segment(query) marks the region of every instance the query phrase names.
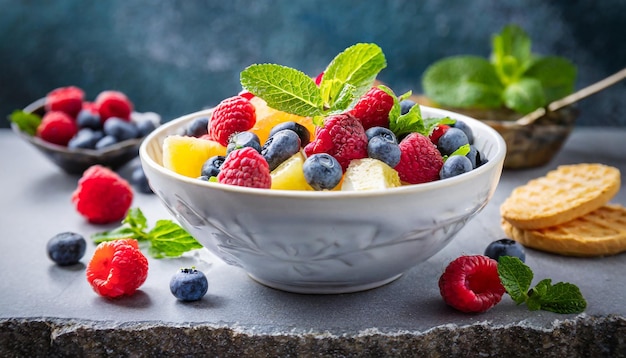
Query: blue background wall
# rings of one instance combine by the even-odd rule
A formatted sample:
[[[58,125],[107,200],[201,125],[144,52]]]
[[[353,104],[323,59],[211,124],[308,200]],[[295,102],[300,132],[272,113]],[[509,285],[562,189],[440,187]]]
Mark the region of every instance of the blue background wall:
[[[271,62],[297,68],[312,75],[318,74],[338,52],[357,42],[374,42],[381,46],[387,58],[388,66],[378,77],[399,93],[409,90],[420,92],[422,74],[426,67],[440,58],[457,54],[488,55],[491,47],[490,36],[509,23],[517,23],[527,30],[533,41],[533,52],[569,57],[579,68],[578,89],[626,67],[626,0],[574,1],[511,0],[507,1],[461,0],[314,1],[310,0],[148,1],[117,0],[107,1],[65,0],[52,1],[0,0],[0,113],[6,115],[59,86],[75,85],[84,89],[90,99],[105,89],[118,89],[128,94],[138,110],[159,112],[166,120],[213,105],[239,91],[239,71],[253,63]],[[625,81],[580,103],[581,113],[577,125],[626,125]],[[8,121],[2,120],[0,126],[7,126]]]

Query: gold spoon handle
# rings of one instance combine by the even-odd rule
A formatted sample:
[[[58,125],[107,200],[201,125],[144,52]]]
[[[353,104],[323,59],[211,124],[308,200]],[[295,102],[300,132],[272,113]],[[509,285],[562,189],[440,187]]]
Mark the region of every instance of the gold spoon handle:
[[[558,100],[551,102],[546,108],[542,107],[518,119],[515,123],[519,125],[529,125],[545,115],[549,111],[555,111],[572,104],[578,101],[594,94],[613,85],[626,78],[626,68],[625,68],[597,82]]]

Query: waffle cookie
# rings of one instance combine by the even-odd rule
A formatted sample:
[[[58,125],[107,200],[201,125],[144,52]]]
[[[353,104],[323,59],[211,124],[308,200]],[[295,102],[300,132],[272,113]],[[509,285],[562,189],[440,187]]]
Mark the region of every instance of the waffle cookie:
[[[584,215],[601,207],[614,197],[621,187],[620,171],[616,168],[600,164],[586,164],[563,165],[541,177],[530,181],[526,184],[515,189],[500,207],[501,216],[518,229],[536,229],[550,227],[565,223]]]
[[[540,250],[568,256],[602,256],[611,255],[626,251],[626,207],[614,204],[608,204],[583,216],[563,224],[541,229],[525,230],[517,228],[505,220],[502,220],[502,228],[508,236],[525,246]]]

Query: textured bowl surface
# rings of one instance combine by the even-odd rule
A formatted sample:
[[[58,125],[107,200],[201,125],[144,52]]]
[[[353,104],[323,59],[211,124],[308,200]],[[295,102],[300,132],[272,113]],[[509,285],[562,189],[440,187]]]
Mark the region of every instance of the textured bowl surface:
[[[137,156],[139,152],[139,147],[144,138],[131,139],[118,143],[104,149],[99,150],[87,149],[70,149],[66,147],[47,142],[35,136],[32,136],[20,130],[16,124],[11,123],[12,130],[21,138],[35,147],[55,164],[68,174],[79,175],[92,165],[99,164],[103,165],[115,170],[121,167]],[[43,116],[44,112],[44,99],[39,99],[23,109],[25,112],[34,113]]]
[[[445,180],[384,190],[341,192],[315,192],[254,189],[201,181],[176,174],[162,166],[162,143],[167,136],[176,133],[194,118],[209,115],[211,110],[192,113],[165,124],[149,135],[140,147],[140,158],[151,187],[166,207],[189,232],[208,249],[229,264],[241,267],[255,280],[273,288],[300,293],[346,293],[378,287],[395,279],[414,266],[426,260],[446,246],[463,226],[488,203],[498,184],[507,147],[501,136],[487,125],[467,117],[443,110],[422,107],[422,115],[428,117],[450,117],[465,121],[474,130],[476,147],[489,159],[487,163],[471,172]]]

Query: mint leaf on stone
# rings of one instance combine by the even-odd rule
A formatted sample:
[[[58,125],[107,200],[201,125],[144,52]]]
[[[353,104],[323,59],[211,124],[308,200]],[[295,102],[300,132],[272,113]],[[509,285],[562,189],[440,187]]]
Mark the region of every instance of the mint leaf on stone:
[[[527,292],[530,288],[533,277],[532,270],[527,266],[517,257],[505,256],[501,256],[498,261],[498,273],[502,283],[506,290],[514,301],[518,304],[524,303],[527,299]]]
[[[323,103],[320,91],[313,79],[302,72],[292,68],[275,64],[256,64],[248,67],[241,72],[240,79],[243,88],[257,96],[263,98],[271,108],[282,111],[303,116],[315,116],[323,114]]]

